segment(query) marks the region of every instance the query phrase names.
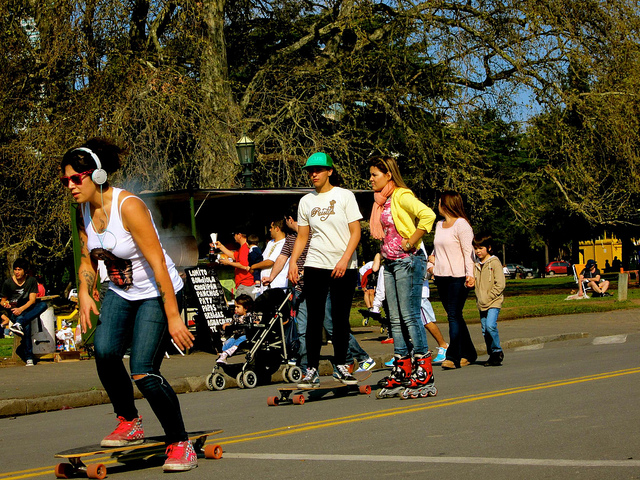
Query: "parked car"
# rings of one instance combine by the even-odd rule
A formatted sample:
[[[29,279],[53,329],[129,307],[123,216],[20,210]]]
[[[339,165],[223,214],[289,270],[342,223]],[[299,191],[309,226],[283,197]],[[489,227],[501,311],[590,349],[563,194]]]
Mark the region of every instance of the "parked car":
[[[552,276],[556,274],[572,274],[572,264],[566,261],[552,261],[545,267],[545,271],[548,276]]]
[[[523,265],[511,263],[506,263],[505,267],[508,272],[508,276],[511,278],[517,278],[518,275],[522,278],[531,278],[534,276],[534,272],[532,268],[521,266]]]

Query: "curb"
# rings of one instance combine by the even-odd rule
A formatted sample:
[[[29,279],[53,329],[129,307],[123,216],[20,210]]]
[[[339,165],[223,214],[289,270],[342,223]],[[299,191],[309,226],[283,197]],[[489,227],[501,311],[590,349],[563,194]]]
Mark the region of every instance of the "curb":
[[[24,398],[0,400],[0,418],[7,417],[13,417],[64,409],[76,408],[111,403],[105,391],[101,389],[94,389],[89,391],[32,398]],[[587,332],[572,332],[562,334],[507,340],[501,343],[504,349],[511,349],[531,345],[585,338],[591,335]],[[192,393],[208,390],[206,384],[207,375],[202,376],[192,376],[173,379],[171,384],[177,394]],[[384,368],[384,363],[393,357],[392,353],[372,357],[376,363],[376,370]],[[322,360],[319,369],[320,375],[331,375],[334,369],[328,360]],[[278,383],[283,382],[282,367],[272,375],[272,383]],[[234,378],[225,375],[226,383],[225,389],[230,388],[237,388],[237,384]],[[476,348],[479,355],[486,355],[486,347]],[[139,400],[143,396],[135,388],[135,398]]]

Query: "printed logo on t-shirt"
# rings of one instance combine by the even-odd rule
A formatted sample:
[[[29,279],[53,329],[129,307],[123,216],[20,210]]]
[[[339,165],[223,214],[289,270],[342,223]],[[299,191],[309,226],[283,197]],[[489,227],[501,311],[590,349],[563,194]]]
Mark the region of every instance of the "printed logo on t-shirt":
[[[318,207],[313,208],[311,212],[311,217],[319,216],[320,220],[324,221],[329,218],[330,215],[334,215],[335,213],[334,207],[336,202],[335,200],[330,200],[330,206],[326,208],[322,208]]]
[[[132,260],[126,259],[122,259],[116,256],[111,252],[105,249],[97,248],[92,250],[90,254],[93,259],[97,260],[103,260],[107,269],[108,275],[113,284],[127,291],[133,284]]]

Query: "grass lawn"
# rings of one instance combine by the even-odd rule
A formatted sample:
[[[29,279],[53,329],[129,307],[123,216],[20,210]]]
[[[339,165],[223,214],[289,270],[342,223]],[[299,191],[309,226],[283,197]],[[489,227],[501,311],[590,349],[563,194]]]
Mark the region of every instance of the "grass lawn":
[[[5,358],[9,358],[12,356],[13,338],[3,338],[1,339],[0,340],[0,360]]]
[[[612,282],[609,291],[614,296],[601,298],[591,298],[587,300],[565,300],[567,296],[577,291],[577,286],[572,276],[558,276],[542,278],[507,280],[505,291],[505,300],[500,313],[500,320],[511,320],[520,318],[607,311],[640,307],[640,289],[631,285],[628,290],[628,300],[624,302],[617,302],[617,275],[604,276]],[[464,307],[464,318],[469,323],[479,323],[479,314],[476,306],[475,295],[472,289]],[[362,316],[357,310],[365,307],[362,292],[358,291],[354,300],[350,318],[351,326],[362,326]],[[431,294],[430,298],[437,320],[446,321],[446,315],[433,282],[431,282]]]

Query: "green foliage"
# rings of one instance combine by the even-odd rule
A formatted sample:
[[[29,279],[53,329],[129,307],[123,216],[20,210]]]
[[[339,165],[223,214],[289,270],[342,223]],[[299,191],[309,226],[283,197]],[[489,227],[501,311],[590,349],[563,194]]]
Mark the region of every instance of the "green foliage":
[[[0,0],[0,102],[0,164],[3,168],[0,251],[7,261],[22,253],[41,265],[69,256],[67,199],[57,183],[57,164],[65,150],[95,135],[113,137],[131,151],[114,183],[136,191],[238,186],[239,167],[233,144],[245,133],[256,141],[258,156],[253,183],[258,187],[307,186],[301,167],[306,157],[318,149],[331,153],[348,188],[368,188],[366,158],[377,153],[397,154],[405,180],[422,200],[434,207],[437,191],[451,188],[463,192],[476,229],[490,229],[503,243],[561,248],[577,233],[602,224],[626,228],[640,224],[638,162],[639,17],[636,3],[628,0],[463,1],[373,2],[368,0],[310,3],[298,0],[197,0],[175,1],[115,0],[40,3],[24,0]],[[525,125],[514,122],[510,113],[523,89],[531,92],[540,107]]]

